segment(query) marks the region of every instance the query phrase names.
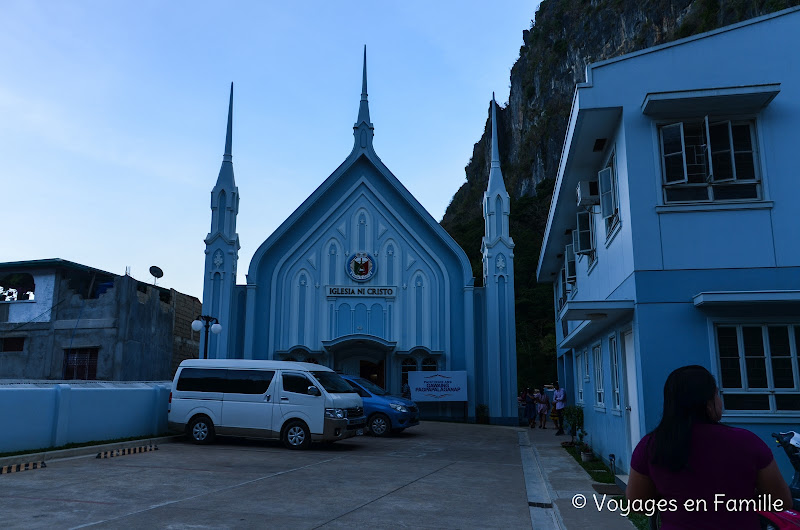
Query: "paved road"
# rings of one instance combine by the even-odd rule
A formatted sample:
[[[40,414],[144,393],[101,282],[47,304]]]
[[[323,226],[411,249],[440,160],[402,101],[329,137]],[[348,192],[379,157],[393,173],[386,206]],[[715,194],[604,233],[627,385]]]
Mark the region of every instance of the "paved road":
[[[47,468],[0,476],[0,520],[3,527],[10,528],[280,528],[532,528],[517,428],[433,422],[426,422],[395,437],[380,439],[364,436],[327,446],[315,445],[308,452],[290,451],[273,442],[228,439],[211,446],[197,446],[186,443],[161,444],[158,451],[103,459],[84,457],[48,462]]]

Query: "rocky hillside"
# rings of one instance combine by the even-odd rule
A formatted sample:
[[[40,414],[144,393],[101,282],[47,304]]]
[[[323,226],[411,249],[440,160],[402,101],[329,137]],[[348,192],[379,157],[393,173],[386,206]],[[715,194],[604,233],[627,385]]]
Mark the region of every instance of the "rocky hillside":
[[[555,348],[552,286],[536,284],[535,272],[555,176],[564,139],[575,84],[584,81],[585,68],[588,64],[699,33],[800,4],[798,0],[544,0],[535,14],[535,23],[523,33],[524,44],[511,71],[510,101],[497,113],[501,163],[508,191],[511,195],[511,234],[515,242],[515,263],[519,380],[521,385],[547,383],[555,378]],[[491,126],[488,120],[481,140],[475,144],[472,158],[466,168],[466,181],[455,194],[441,223],[468,253],[477,283],[481,281],[480,240],[483,234],[482,195],[487,185],[490,164]]]

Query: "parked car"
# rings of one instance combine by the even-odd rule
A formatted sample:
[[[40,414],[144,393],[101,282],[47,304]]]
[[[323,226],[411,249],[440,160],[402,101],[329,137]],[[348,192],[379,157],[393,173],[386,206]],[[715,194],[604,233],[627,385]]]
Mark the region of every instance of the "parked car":
[[[360,396],[332,369],[315,364],[283,361],[217,359],[213,360],[183,360],[176,373],[169,398],[168,420],[170,429],[185,433],[195,443],[211,443],[216,434],[281,440],[286,447],[293,449],[306,449],[312,441],[333,442],[363,433],[366,421]]]
[[[409,399],[389,394],[386,390],[366,379],[354,376],[342,375],[343,379],[348,382],[363,400],[364,413],[367,418],[367,426],[374,436],[385,436],[391,433],[395,434],[401,432],[406,428],[419,424],[419,409],[415,402]]]

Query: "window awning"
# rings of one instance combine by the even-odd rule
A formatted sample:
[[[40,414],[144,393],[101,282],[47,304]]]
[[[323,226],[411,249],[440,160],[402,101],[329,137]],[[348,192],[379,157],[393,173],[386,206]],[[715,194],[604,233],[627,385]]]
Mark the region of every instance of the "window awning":
[[[654,118],[673,118],[710,115],[735,114],[747,114],[759,112],[771,102],[780,91],[780,83],[769,84],[669,92],[648,93],[642,104],[642,113]]]
[[[694,307],[725,306],[729,306],[759,304],[792,303],[800,303],[800,291],[796,290],[766,290],[762,291],[731,291],[701,292],[693,297]]]
[[[559,348],[573,348],[581,346],[595,335],[626,317],[630,317],[634,310],[634,300],[605,300],[603,301],[570,301],[566,303],[560,314],[560,318],[571,321],[584,321],[575,329],[559,344]]]

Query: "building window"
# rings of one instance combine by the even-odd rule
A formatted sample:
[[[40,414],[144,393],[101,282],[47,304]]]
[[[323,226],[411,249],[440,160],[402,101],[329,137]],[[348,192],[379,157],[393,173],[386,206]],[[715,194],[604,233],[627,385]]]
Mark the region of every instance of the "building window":
[[[408,384],[408,373],[411,371],[417,371],[417,363],[415,359],[408,358],[403,360],[401,364],[401,384]]]
[[[0,302],[4,301],[9,302],[23,300],[35,300],[35,283],[32,275],[25,273],[12,273],[0,278]]]
[[[422,371],[438,371],[438,363],[434,358],[430,357],[426,357],[426,358],[422,360]]]
[[[558,294],[558,310],[560,311],[563,307],[567,300],[572,290],[572,284],[568,282],[566,272],[563,267],[560,271],[559,275]]]
[[[64,380],[74,379],[81,380],[96,380],[98,354],[99,348],[78,348],[76,349],[65,349],[64,362]]]
[[[589,352],[585,351],[583,353],[583,379],[585,380],[589,380],[590,378],[589,360],[588,353]]]
[[[609,351],[611,359],[611,372],[613,396],[612,407],[617,410],[619,410],[621,404],[619,374],[619,353],[617,345],[617,339],[616,335],[609,337]]]
[[[686,202],[710,202],[734,200],[758,200],[761,194],[757,158],[756,126],[753,120],[735,121],[707,117],[700,120],[678,122],[660,125],[659,131],[662,166],[662,178],[665,203]]]
[[[575,368],[576,382],[575,386],[576,390],[576,402],[582,405],[583,401],[583,387],[582,366],[582,357],[586,356],[579,353],[575,358]]]
[[[15,352],[19,353],[24,351],[24,337],[7,337],[5,338],[0,338],[0,352],[9,352],[7,353]]]
[[[606,234],[608,237],[619,222],[619,210],[618,183],[615,153],[613,150],[605,168],[598,173],[601,215],[604,221]]]
[[[594,371],[595,387],[595,404],[598,406],[604,406],[604,388],[603,381],[602,358],[602,349],[600,344],[596,344],[593,348]]]
[[[565,270],[566,282],[574,284],[576,281],[576,260],[573,243],[566,245],[564,254],[565,256]]]
[[[594,214],[591,209],[586,211],[579,211],[577,214],[577,229],[573,236],[573,250],[576,254],[588,256],[588,262],[590,266],[594,262],[596,258],[594,230]]]
[[[724,409],[728,411],[768,411],[773,412],[800,411],[800,401],[797,347],[800,342],[800,324],[767,324],[759,325],[741,324],[737,325],[717,325],[716,330],[717,354],[719,363],[720,383]]]

